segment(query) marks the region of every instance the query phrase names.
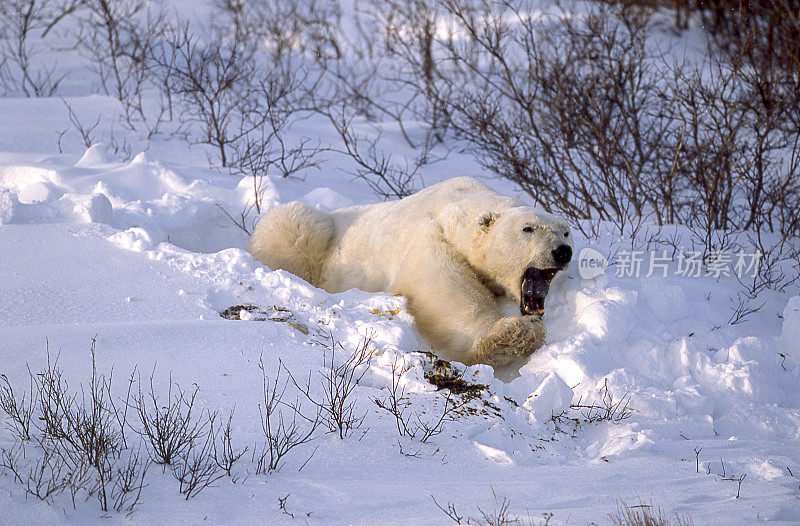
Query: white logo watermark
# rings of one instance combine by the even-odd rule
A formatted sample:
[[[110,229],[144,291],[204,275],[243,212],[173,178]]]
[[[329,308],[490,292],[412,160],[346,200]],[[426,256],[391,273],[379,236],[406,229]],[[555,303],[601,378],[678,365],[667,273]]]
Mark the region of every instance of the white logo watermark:
[[[604,274],[608,264],[608,259],[602,253],[595,249],[590,247],[585,247],[580,250],[578,261],[578,271],[581,278],[586,279],[591,279]]]

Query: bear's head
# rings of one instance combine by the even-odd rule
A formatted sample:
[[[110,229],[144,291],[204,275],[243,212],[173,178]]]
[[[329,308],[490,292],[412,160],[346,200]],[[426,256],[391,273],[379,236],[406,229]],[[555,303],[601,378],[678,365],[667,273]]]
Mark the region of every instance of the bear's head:
[[[475,263],[496,286],[500,286],[505,294],[518,301],[522,315],[541,315],[544,311],[544,300],[549,290],[549,286],[558,271],[565,269],[571,260],[574,248],[569,226],[564,220],[550,214],[536,212],[528,206],[519,206],[496,212],[486,211],[479,220],[478,257]]]

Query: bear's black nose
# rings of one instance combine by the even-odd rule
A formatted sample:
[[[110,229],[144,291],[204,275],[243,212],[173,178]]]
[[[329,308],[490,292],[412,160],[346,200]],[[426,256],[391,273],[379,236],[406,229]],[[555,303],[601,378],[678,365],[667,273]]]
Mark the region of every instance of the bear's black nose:
[[[572,255],[572,250],[570,246],[566,245],[562,245],[552,251],[555,264],[560,267],[564,267],[570,262]]]

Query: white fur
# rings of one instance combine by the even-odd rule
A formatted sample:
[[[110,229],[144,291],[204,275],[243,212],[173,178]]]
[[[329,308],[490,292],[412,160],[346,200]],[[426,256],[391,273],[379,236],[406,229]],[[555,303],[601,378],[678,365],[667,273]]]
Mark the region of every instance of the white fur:
[[[296,202],[281,205],[271,210],[259,223],[252,237],[249,249],[257,260],[274,269],[285,269],[330,292],[340,292],[353,288],[374,292],[388,292],[405,296],[409,310],[421,335],[446,358],[469,364],[478,363],[502,364],[531,353],[542,345],[546,329],[539,318],[527,316],[504,317],[498,304],[498,296],[505,295],[519,303],[522,273],[529,267],[553,268],[552,250],[562,244],[572,245],[568,224],[555,216],[536,212],[515,199],[498,194],[474,179],[462,177],[443,182],[397,201],[341,209],[328,214]],[[533,233],[523,233],[524,226],[533,226]]]

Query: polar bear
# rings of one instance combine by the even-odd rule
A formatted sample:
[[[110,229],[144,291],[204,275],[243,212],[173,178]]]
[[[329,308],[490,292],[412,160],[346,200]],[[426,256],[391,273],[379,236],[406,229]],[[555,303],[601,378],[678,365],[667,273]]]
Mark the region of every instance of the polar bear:
[[[274,207],[258,223],[248,249],[258,261],[273,269],[284,269],[333,294],[355,288],[371,292],[386,292],[404,296],[418,332],[442,357],[467,364],[484,363],[497,366],[530,354],[543,345],[545,330],[541,317],[550,282],[557,272],[567,267],[574,248],[568,224],[558,217],[536,211],[517,200],[495,192],[475,179],[460,176],[437,184],[397,201],[344,208],[328,214],[296,201]],[[511,298],[520,307],[520,315],[504,316],[500,298]]]

